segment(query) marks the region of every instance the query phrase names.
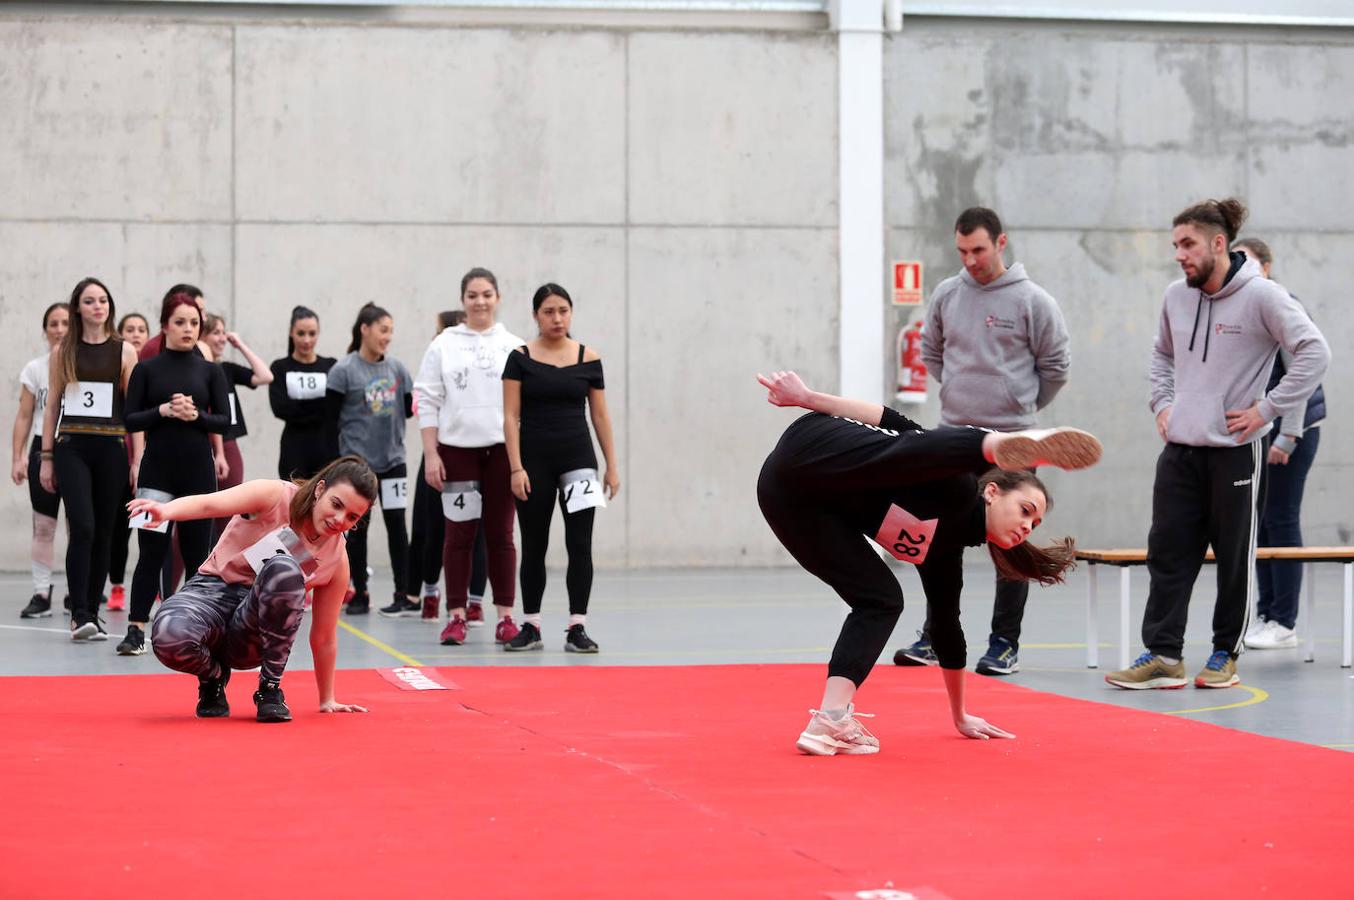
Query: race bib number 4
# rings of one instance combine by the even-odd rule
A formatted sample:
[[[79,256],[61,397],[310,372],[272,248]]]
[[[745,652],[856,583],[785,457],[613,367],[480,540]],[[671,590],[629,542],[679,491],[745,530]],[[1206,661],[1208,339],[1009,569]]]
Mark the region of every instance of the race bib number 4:
[[[580,469],[565,473],[560,479],[560,490],[564,501],[566,513],[573,513],[592,508],[606,508],[606,502],[602,486],[595,469]]]
[[[939,519],[920,520],[907,511],[896,505],[891,505],[874,539],[879,544],[893,556],[901,561],[919,565],[924,562],[933,540]]]
[[[286,377],[287,394],[290,399],[298,400],[318,399],[324,397],[327,386],[327,374],[323,372],[287,372]]]
[[[109,418],[113,415],[113,384],[108,382],[77,382],[67,385],[63,398],[63,407],[65,415],[70,417]]]
[[[407,507],[408,489],[407,479],[403,477],[380,479],[380,498],[382,508],[388,510],[402,510]]]
[[[478,482],[470,481],[468,482],[445,482],[442,497],[443,512],[446,519],[453,522],[475,521],[482,517],[482,497],[478,489]]]

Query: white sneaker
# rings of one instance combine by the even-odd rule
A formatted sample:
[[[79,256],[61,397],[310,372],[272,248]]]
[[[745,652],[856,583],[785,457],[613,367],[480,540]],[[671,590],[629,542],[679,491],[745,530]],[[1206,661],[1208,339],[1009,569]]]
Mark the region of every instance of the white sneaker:
[[[1263,633],[1267,630],[1269,622],[1265,619],[1257,617],[1250,624],[1244,636],[1243,640],[1249,647],[1249,642]]]
[[[1247,636],[1244,640],[1245,646],[1251,649],[1279,649],[1294,648],[1298,646],[1298,639],[1294,629],[1287,628],[1275,621],[1268,621],[1260,632],[1253,636]]]
[[[811,718],[808,725],[798,738],[796,745],[801,752],[811,755],[828,756],[839,754],[850,755],[874,754],[879,752],[879,741],[856,719],[874,717],[869,714],[856,713],[853,705],[848,705],[845,716],[839,720],[834,720],[820,710],[810,710]]]
[[[1063,428],[1015,432],[1005,436],[993,449],[994,461],[998,467],[1008,471],[1032,469],[1042,465],[1050,465],[1067,470],[1086,468],[1098,462],[1103,452],[1102,443],[1093,435],[1077,428]]]

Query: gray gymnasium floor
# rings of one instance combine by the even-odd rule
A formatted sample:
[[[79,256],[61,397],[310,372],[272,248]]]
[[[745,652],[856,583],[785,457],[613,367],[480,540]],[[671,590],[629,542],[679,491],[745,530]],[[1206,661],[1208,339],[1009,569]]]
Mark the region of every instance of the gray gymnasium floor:
[[[505,654],[492,643],[492,627],[473,629],[462,647],[440,647],[437,628],[413,619],[387,619],[377,615],[343,618],[338,662],[342,668],[373,668],[409,664],[432,666],[479,665],[660,665],[825,662],[846,608],[825,586],[796,569],[658,571],[598,573],[588,627],[603,653],[591,658],[562,652],[564,604],[562,572],[552,571],[544,629],[549,643],[545,652]],[[1249,651],[1238,663],[1243,685],[1229,690],[1123,691],[1104,684],[1103,672],[1118,667],[1118,588],[1113,569],[1101,574],[1100,670],[1086,669],[1085,625],[1086,569],[1081,566],[1064,586],[1031,589],[1020,656],[1021,671],[1007,680],[1030,688],[1101,702],[1180,715],[1222,726],[1344,750],[1354,749],[1354,671],[1340,668],[1340,615],[1342,588],[1339,566],[1320,566],[1318,572],[1316,662],[1303,663],[1303,650]],[[116,657],[113,648],[126,623],[126,612],[108,613],[109,643],[72,645],[63,633],[67,622],[59,612],[50,619],[20,620],[18,614],[31,592],[26,574],[0,574],[0,588],[9,599],[0,615],[0,675],[120,674],[165,672],[152,654],[129,658]],[[991,565],[973,552],[966,574],[964,618],[973,663],[985,647],[992,600]],[[1208,656],[1212,568],[1204,568],[1192,610],[1186,662],[1192,674]],[[898,567],[908,604],[884,662],[889,663],[894,648],[910,642],[925,613],[919,583],[911,569]],[[1145,570],[1134,570],[1133,653],[1146,590]],[[379,572],[372,585],[379,604],[388,602],[389,576]],[[303,634],[292,662],[299,669],[312,665]],[[859,698],[861,709],[883,715],[890,711],[871,706],[868,682]],[[942,724],[947,711],[938,706],[934,715]],[[1308,623],[1298,622],[1302,638]]]

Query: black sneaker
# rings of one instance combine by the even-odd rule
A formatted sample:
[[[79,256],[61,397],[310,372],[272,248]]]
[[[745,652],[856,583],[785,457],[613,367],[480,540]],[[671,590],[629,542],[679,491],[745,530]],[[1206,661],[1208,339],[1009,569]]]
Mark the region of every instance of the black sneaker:
[[[63,606],[64,614],[68,616],[71,615],[72,608],[71,603],[71,598],[69,594],[65,594],[63,601]]]
[[[910,646],[896,651],[894,657],[894,664],[901,666],[938,666],[938,658],[934,651],[930,639],[922,632],[918,632],[918,640]]]
[[[284,694],[278,682],[260,680],[258,690],[254,693],[253,698],[257,708],[257,722],[286,722],[291,721],[292,716],[285,702]]]
[[[986,653],[977,663],[976,670],[979,674],[992,675],[1007,675],[1019,671],[1019,667],[1016,648],[1011,642],[1004,638],[997,636],[991,638],[989,647]]]
[[[230,679],[231,669],[222,663],[220,677],[213,679],[199,679],[199,699],[196,709],[196,716],[200,718],[229,717],[229,706],[225,692],[225,688]]]
[[[48,617],[52,616],[50,594],[46,595],[39,593],[34,593],[28,604],[20,613],[21,618],[27,619]]]
[[[126,636],[117,646],[116,651],[118,655],[126,656],[141,655],[146,652],[147,646],[143,629],[137,625],[128,623]]]
[[[396,592],[392,604],[378,610],[380,615],[391,618],[414,617],[420,616],[422,612],[422,605],[409,599],[404,593]]]
[[[520,630],[517,635],[503,644],[504,650],[511,652],[520,651],[539,650],[543,649],[543,643],[539,629],[530,622],[523,622]]]
[[[599,653],[599,645],[587,635],[583,623],[577,623],[568,629],[566,635],[565,650],[569,652],[582,653]]]
[[[345,613],[349,615],[365,615],[370,613],[370,599],[369,592],[365,591],[357,592],[344,608]]]

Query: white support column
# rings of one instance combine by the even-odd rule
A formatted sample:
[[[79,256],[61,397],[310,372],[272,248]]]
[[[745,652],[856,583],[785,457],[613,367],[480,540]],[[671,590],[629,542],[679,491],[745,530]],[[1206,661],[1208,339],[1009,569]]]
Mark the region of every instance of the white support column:
[[[839,285],[840,289],[839,360],[839,390],[842,395],[876,402],[884,397],[885,346],[884,333],[885,267],[883,69],[883,0],[832,0],[829,9],[833,28],[838,32],[839,74]]]

